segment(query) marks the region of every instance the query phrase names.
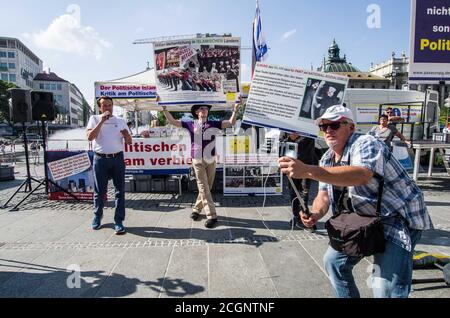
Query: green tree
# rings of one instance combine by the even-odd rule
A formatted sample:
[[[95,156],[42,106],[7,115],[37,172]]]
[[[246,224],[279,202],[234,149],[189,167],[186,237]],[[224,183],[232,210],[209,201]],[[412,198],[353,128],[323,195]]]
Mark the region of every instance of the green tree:
[[[11,126],[10,119],[9,103],[8,99],[11,97],[9,92],[8,89],[14,88],[18,88],[16,85],[0,80],[0,122],[8,122]]]

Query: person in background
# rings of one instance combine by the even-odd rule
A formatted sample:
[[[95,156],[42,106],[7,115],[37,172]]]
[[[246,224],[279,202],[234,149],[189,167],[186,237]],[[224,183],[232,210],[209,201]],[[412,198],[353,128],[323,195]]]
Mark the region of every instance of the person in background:
[[[296,143],[298,146],[297,159],[298,159],[307,164],[313,165],[315,162],[315,140],[313,139],[301,136],[296,133],[290,133],[282,142]],[[289,184],[290,194],[292,205],[292,211],[293,215],[289,225],[300,229],[304,229],[310,232],[315,232],[317,227],[309,228],[305,227],[302,222],[300,217],[301,207],[300,202],[297,198],[296,192],[295,192],[290,183]],[[295,185],[302,198],[306,205],[308,206],[311,183],[311,179],[293,179]]]
[[[100,229],[103,216],[104,202],[107,192],[108,180],[112,178],[115,189],[115,215],[114,219],[116,236],[125,234],[125,229],[123,225],[125,218],[125,172],[124,149],[124,142],[130,146],[132,143],[132,138],[127,125],[124,120],[113,116],[113,100],[109,97],[101,97],[96,101],[102,115],[95,115],[91,117],[88,123],[86,131],[88,140],[93,143],[94,159],[93,165],[94,177],[94,218],[92,222],[92,229],[96,230]]]
[[[408,141],[407,141],[404,135],[399,131],[397,129],[394,125],[389,125],[389,118],[386,114],[379,117],[379,125],[373,127],[368,134],[373,136],[378,139],[382,141],[390,148],[392,148],[392,141],[394,137],[398,137],[409,146],[412,144]]]

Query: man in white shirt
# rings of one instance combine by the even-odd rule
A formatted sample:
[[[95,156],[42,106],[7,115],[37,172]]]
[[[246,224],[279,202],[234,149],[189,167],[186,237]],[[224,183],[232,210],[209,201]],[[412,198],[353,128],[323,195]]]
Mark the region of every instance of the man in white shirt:
[[[115,224],[115,232],[118,236],[126,233],[123,224],[125,217],[125,174],[124,149],[124,140],[128,145],[132,145],[132,138],[129,132],[127,125],[124,120],[113,116],[113,100],[109,97],[102,97],[97,100],[97,104],[101,111],[101,115],[95,115],[91,117],[87,126],[87,137],[90,142],[93,142],[93,149],[95,154],[93,167],[94,173],[94,218],[92,224],[92,229],[96,230],[100,229],[103,215],[104,201],[107,194],[107,189],[108,181],[111,177],[115,188],[116,198],[115,216],[114,218]]]

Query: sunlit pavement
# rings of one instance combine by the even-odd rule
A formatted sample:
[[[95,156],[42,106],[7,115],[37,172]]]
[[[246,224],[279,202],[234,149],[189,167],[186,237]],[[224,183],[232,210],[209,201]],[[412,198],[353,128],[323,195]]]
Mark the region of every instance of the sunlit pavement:
[[[189,217],[196,193],[185,193],[181,196],[173,194],[150,194],[128,193],[127,200],[126,236],[115,236],[113,230],[113,208],[106,209],[102,228],[98,231],[91,231],[92,204],[88,202],[61,202],[47,201],[44,194],[34,196],[15,213],[6,209],[0,210],[0,297],[216,297],[220,298],[241,297],[335,297],[323,267],[322,258],[329,243],[321,222],[318,233],[312,234],[299,230],[291,230],[288,224],[290,216],[288,195],[268,198],[263,209],[263,198],[249,197],[226,197],[214,194],[220,222],[216,229],[206,230],[203,224],[206,219],[194,223]],[[419,184],[423,190],[436,230],[425,233],[418,250],[450,254],[450,178],[443,174],[438,174],[432,179],[420,179]],[[450,296],[450,289],[445,287],[445,283],[415,285],[412,297],[441,298]],[[368,259],[359,263],[354,272],[362,297],[371,297],[368,281],[371,263]],[[2,205],[22,182],[25,172],[24,166],[17,165],[16,181],[0,182],[0,201]],[[442,274],[438,269],[414,272],[414,278],[441,278]],[[42,167],[31,167],[33,177],[43,175]],[[19,202],[22,194],[11,202],[10,207]],[[109,207],[113,206],[113,196],[110,195]]]

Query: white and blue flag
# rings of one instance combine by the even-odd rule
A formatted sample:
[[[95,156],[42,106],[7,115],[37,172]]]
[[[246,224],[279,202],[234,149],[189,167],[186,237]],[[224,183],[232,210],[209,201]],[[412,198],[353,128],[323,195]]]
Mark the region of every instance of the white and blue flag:
[[[262,31],[262,22],[261,18],[259,4],[258,0],[256,2],[256,13],[255,18],[253,24],[253,69],[254,69],[256,62],[266,61],[268,54],[268,46],[265,39],[264,35]]]

